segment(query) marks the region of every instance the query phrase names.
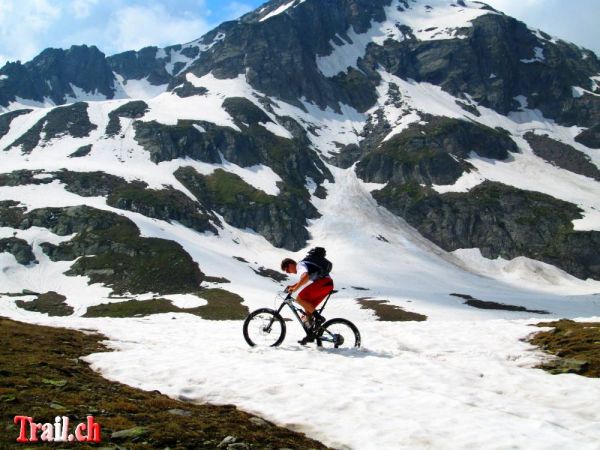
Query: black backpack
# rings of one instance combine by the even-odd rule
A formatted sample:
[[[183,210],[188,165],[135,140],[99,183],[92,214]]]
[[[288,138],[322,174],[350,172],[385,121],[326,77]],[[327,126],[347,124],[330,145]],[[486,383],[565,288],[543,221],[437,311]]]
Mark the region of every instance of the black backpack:
[[[306,263],[311,280],[316,280],[328,276],[332,268],[332,263],[325,258],[326,252],[325,248],[319,247],[315,247],[309,251],[307,256],[300,262]]]

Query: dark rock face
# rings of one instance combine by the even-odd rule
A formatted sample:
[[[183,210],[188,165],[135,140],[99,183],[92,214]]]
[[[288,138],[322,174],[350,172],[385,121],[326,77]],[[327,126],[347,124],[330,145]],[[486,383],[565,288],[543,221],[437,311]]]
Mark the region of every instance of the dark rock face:
[[[578,142],[590,148],[596,149],[600,149],[600,124],[597,124],[579,134],[575,139]]]
[[[5,252],[11,253],[15,258],[19,264],[28,265],[36,261],[32,248],[25,240],[14,237],[6,238],[0,239],[0,253]]]
[[[0,106],[6,106],[18,97],[43,102],[45,97],[51,99],[55,104],[60,105],[67,102],[67,97],[75,97],[76,93],[72,89],[71,84],[86,92],[102,94],[108,99],[112,99],[114,95],[114,76],[103,53],[94,46],[73,46],[69,50],[55,49],[46,49],[31,61],[24,64],[18,62],[6,64],[0,71],[0,75],[6,75],[6,79],[0,81]]]
[[[50,316],[68,316],[73,314],[74,308],[65,303],[66,297],[53,291],[42,294],[37,294],[37,298],[33,301],[27,302],[19,300],[15,302],[17,306],[28,311],[32,311],[47,314]]]
[[[210,133],[209,129],[216,128],[213,124],[202,122],[178,121],[176,126],[164,125],[154,121],[148,122],[142,122],[136,121],[134,125],[136,141],[150,153],[151,160],[156,163],[188,156],[193,159],[210,163],[220,163],[219,149],[225,147],[232,139],[228,139],[234,131],[229,129],[218,130],[222,133]],[[195,125],[204,128],[209,132],[206,137]]]
[[[210,221],[219,224],[219,220],[214,215],[207,211],[199,204],[193,201],[180,191],[170,188],[159,190],[148,189],[140,183],[131,183],[113,191],[107,198],[107,204],[114,207],[139,213],[145,216],[167,221],[176,221],[191,229],[201,232],[209,231],[218,234],[216,229]]]
[[[529,132],[524,136],[536,155],[562,168],[594,179],[600,182],[600,170],[590,160],[588,156],[568,145],[550,138],[544,135],[539,135]]]
[[[223,216],[226,221],[236,227],[244,229],[250,228],[266,238],[275,246],[285,248],[296,251],[304,247],[309,235],[306,229],[306,219],[319,217],[317,211],[308,200],[307,192],[300,190],[283,191],[277,196],[271,196],[247,184],[238,176],[219,169],[209,176],[200,175],[191,167],[179,169],[175,174],[178,180],[195,195],[202,204]]]
[[[222,163],[221,154],[229,161],[244,167],[263,164],[268,166],[283,179],[287,182],[291,182],[298,187],[304,186],[306,176],[310,177],[318,183],[331,178],[329,171],[314,152],[301,142],[294,141],[276,136],[261,126],[256,124],[256,120],[249,126],[237,121],[242,133],[228,127],[221,127],[209,122],[180,120],[176,126],[163,125],[156,122],[134,122],[136,141],[150,152],[152,161],[156,163],[184,157],[213,164]],[[259,111],[251,110],[237,112],[235,116],[248,118],[258,114],[260,110],[253,105]]]
[[[129,51],[114,55],[107,58],[107,64],[117,73],[124,77],[126,80],[131,79],[139,80],[145,78],[153,85],[161,85],[169,83],[172,77],[165,69],[165,61],[156,57],[159,50],[157,47],[147,47],[137,51]]]
[[[0,174],[0,186],[9,186],[34,185],[45,184],[50,183],[53,179],[52,177],[46,178],[35,178],[36,174],[37,175],[43,172],[41,171],[18,170],[10,173]]]
[[[198,95],[204,95],[209,91],[203,87],[196,87],[186,80],[185,82],[178,87],[174,88],[172,92],[182,98],[192,97]]]
[[[465,171],[470,171],[471,167],[465,160],[473,152],[487,158],[502,160],[508,159],[510,152],[517,152],[518,148],[508,134],[481,125],[459,120],[440,117],[430,117],[428,124],[413,124],[407,130],[385,142],[378,148],[366,154],[358,164],[356,170],[359,177],[368,182],[385,183],[389,181],[396,183],[416,182],[420,184],[430,185],[434,184],[443,185],[454,184]]]
[[[230,97],[225,99],[222,105],[223,107],[234,120],[238,124],[247,126],[252,125],[256,125],[260,123],[268,123],[272,121],[263,110],[260,109],[249,100],[245,98],[234,97]]]
[[[91,123],[87,113],[88,103],[81,102],[66,106],[52,109],[45,117],[41,119],[30,129],[12,144],[7,148],[12,148],[21,146],[23,153],[30,153],[33,149],[39,145],[42,140],[42,131],[44,134],[43,143],[55,138],[61,137],[67,134],[77,138],[87,137],[97,126]]]
[[[160,190],[148,189],[146,183],[139,181],[128,182],[122,178],[101,172],[77,172],[63,171],[56,174],[56,178],[66,185],[66,190],[73,192],[84,197],[95,196],[102,196],[107,197],[107,204],[116,208],[136,212],[149,217],[167,221],[177,221],[188,227],[200,232],[211,232],[218,234],[211,222],[219,224],[219,220],[212,214],[181,192],[170,187]]]
[[[525,256],[554,265],[577,277],[600,279],[600,232],[578,232],[573,230],[572,221],[581,217],[581,211],[574,205],[543,194],[521,190],[500,184],[487,181],[467,193],[449,193],[441,195],[417,184],[388,184],[384,189],[374,192],[374,197],[379,203],[405,219],[425,237],[448,251],[464,248],[479,248],[486,258],[502,257],[508,259]]]
[[[13,111],[0,115],[0,138],[6,135],[9,131],[11,122],[18,116],[30,113],[33,110],[29,109],[22,109]]]
[[[226,38],[213,51],[201,53],[193,64],[171,82],[171,89],[185,82],[185,73],[190,72],[200,77],[212,72],[217,78],[232,78],[245,73],[249,83],[259,91],[294,104],[301,98],[338,110],[340,101],[363,111],[374,105],[376,98],[375,88],[381,81],[376,69],[380,67],[404,79],[410,78],[439,85],[445,90],[460,98],[467,92],[475,101],[504,114],[519,108],[515,96],[526,95],[530,108],[539,108],[546,116],[568,125],[576,124],[590,126],[598,123],[600,116],[600,98],[589,94],[573,99],[572,85],[591,89],[591,77],[600,73],[600,63],[593,53],[585,53],[575,46],[562,42],[543,41],[521,22],[500,14],[485,15],[473,20],[473,27],[460,30],[465,39],[453,39],[433,41],[417,41],[408,26],[402,30],[406,40],[400,42],[389,40],[382,46],[370,44],[365,57],[358,61],[359,70],[352,69],[328,79],[320,72],[315,61],[316,57],[331,54],[331,41],[341,43],[340,37],[348,41],[347,32],[352,26],[358,34],[370,29],[371,21],[380,22],[385,19],[384,7],[390,4],[389,0],[364,1],[356,0],[335,0],[326,2],[307,1],[264,22],[259,20],[280,3],[276,2],[263,13],[256,12],[246,15],[240,22],[223,24],[216,31],[224,33]],[[535,48],[543,49],[543,60],[536,61]]]
[[[191,199],[181,192],[170,187],[158,190],[148,189],[147,184],[141,181],[128,182],[123,178],[102,172],[75,172],[65,170],[50,174],[52,176],[41,178],[34,177],[42,172],[22,170],[0,175],[0,186],[13,186],[49,183],[57,179],[65,185],[65,189],[83,197],[107,197],[107,204],[116,208],[136,212],[146,216],[166,221],[177,221],[188,227],[200,232],[212,232],[217,234],[217,230],[212,223],[220,225],[218,218],[204,207]]]
[[[90,144],[81,147],[74,152],[70,155],[69,154],[69,158],[75,158],[87,156],[91,151],[92,149],[92,144]]]
[[[18,228],[19,225],[23,217],[23,215],[26,209],[19,206],[19,202],[10,200],[5,201],[0,201],[0,227]]]
[[[64,170],[54,174],[55,178],[65,184],[65,189],[83,197],[101,196],[106,197],[116,190],[127,185],[127,182],[123,178],[102,172],[74,172]],[[143,188],[147,184],[141,183]]]
[[[136,122],[134,126],[136,131],[136,140],[151,153],[151,159],[156,162],[185,157],[210,163],[222,163],[221,155],[230,162],[245,167],[263,164],[271,168],[283,181],[280,186],[281,192],[277,197],[269,196],[248,185],[236,176],[218,170],[214,176],[204,177],[193,171],[177,171],[178,178],[198,199],[205,208],[222,214],[229,223],[240,228],[252,228],[276,246],[296,250],[302,248],[309,237],[306,227],[307,220],[318,216],[305,186],[306,177],[311,177],[318,185],[331,175],[315,153],[301,140],[292,140],[278,137],[258,124],[271,121],[260,108],[246,100],[233,98],[227,100],[224,106],[231,115],[242,132],[205,122],[179,121],[177,126],[162,125],[155,122]],[[236,196],[220,195],[230,190],[237,191]]]
[[[72,261],[81,256],[72,266],[66,275],[85,275],[90,277],[92,283],[102,283],[113,288],[114,292],[120,294],[128,292],[133,293],[156,292],[162,294],[182,293],[196,291],[203,279],[203,275],[198,266],[179,244],[172,241],[154,238],[141,238],[138,228],[128,219],[113,213],[102,211],[85,206],[62,208],[46,208],[34,210],[28,213],[16,208],[14,204],[0,204],[0,226],[10,226],[21,229],[27,229],[34,226],[45,228],[61,236],[78,233],[73,239],[57,246],[49,243],[42,244],[45,253],[54,261]]]
[[[132,101],[134,102],[129,102],[117,108],[109,113],[109,122],[106,129],[106,136],[115,136],[121,132],[121,126],[119,118],[121,117],[133,119],[137,119],[143,117],[148,110],[148,105],[143,101]]]
[[[290,103],[299,105],[298,99],[303,97],[323,107],[329,106],[338,111],[340,101],[364,110],[374,101],[374,91],[359,72],[333,80],[328,79],[320,73],[316,64],[316,55],[327,55],[332,49],[330,39],[340,40],[336,35],[345,36],[352,25],[359,34],[370,29],[372,20],[381,21],[385,20],[384,7],[390,4],[390,0],[337,0],[324,2],[307,1],[281,14],[263,22],[259,20],[268,13],[253,12],[245,16],[238,22],[226,22],[203,39],[208,40],[217,33],[222,33],[226,36],[213,51],[201,53],[191,67],[171,81],[171,88],[183,83],[186,71],[201,77],[211,72],[218,78],[232,78],[245,73],[248,81],[254,88],[267,95],[280,98]],[[283,2],[271,2],[269,12]],[[371,93],[356,90],[357,86],[368,88]]]
[[[591,51],[584,60],[582,50],[571,44],[543,42],[522,23],[507,16],[494,14],[482,16],[472,21],[474,27],[464,30],[467,39],[458,39],[422,42],[410,39],[400,43],[389,39],[383,47],[371,45],[365,58],[358,66],[367,73],[380,64],[389,72],[404,79],[410,78],[438,85],[451,94],[461,98],[466,93],[479,103],[503,114],[518,109],[515,96],[526,95],[530,108],[538,108],[548,117],[567,125],[594,126],[600,121],[600,98],[588,94],[578,98],[573,98],[572,86],[580,86],[591,90],[591,77],[600,73],[600,62]],[[521,60],[533,60],[535,47],[543,48],[544,60],[525,63]]]

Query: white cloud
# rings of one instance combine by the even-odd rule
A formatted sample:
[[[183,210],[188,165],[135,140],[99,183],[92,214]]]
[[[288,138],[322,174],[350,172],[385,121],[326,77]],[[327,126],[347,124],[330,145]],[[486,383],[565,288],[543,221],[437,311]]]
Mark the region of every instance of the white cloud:
[[[600,2],[596,0],[518,0],[482,0],[486,3],[503,12],[524,22],[530,27],[540,29],[551,35],[591,49],[600,55],[600,27],[598,27],[598,19],[600,15]]]
[[[210,26],[205,19],[188,12],[181,16],[174,15],[161,4],[155,3],[146,6],[128,6],[115,11],[112,16],[107,29],[107,35],[114,45],[113,51],[138,50],[147,46],[163,46],[188,42],[200,37],[209,30]]]
[[[98,0],[73,0],[71,3],[70,8],[74,15],[78,19],[83,19],[89,17],[91,13],[92,9],[98,2]]]
[[[42,46],[40,34],[49,29],[60,17],[62,12],[60,7],[47,0],[31,0],[27,1],[11,0],[0,0],[0,47],[4,51],[0,58],[0,66],[8,60],[15,60],[19,59],[23,61],[29,60],[37,54]]]

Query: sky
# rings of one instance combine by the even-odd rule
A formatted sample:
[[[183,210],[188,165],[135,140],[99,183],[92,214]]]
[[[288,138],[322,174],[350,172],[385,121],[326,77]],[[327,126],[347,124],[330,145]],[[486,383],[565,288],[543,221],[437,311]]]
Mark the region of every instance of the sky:
[[[0,67],[7,61],[28,61],[48,47],[67,48],[75,44],[95,45],[107,55],[154,45],[159,47],[191,41],[199,37],[225,20],[231,20],[261,5],[267,0],[0,0]],[[600,0],[486,0],[489,4],[527,23],[548,33],[591,49],[600,55]]]

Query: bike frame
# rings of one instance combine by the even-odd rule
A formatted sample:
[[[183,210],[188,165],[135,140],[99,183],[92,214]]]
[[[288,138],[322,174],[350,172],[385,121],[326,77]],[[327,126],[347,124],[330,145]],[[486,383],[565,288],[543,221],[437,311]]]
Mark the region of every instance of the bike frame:
[[[285,298],[284,298],[282,303],[277,310],[277,312],[280,316],[283,309],[286,305],[289,307],[293,314],[299,322],[307,335],[309,334],[309,330],[304,326],[304,323],[301,318],[300,313],[304,313],[305,311],[298,307],[293,303],[287,301],[289,300],[296,301],[289,292]],[[338,291],[334,290],[329,293],[324,302],[323,305],[317,312],[321,314],[331,295],[332,295]]]

